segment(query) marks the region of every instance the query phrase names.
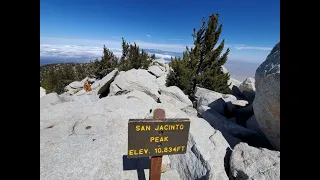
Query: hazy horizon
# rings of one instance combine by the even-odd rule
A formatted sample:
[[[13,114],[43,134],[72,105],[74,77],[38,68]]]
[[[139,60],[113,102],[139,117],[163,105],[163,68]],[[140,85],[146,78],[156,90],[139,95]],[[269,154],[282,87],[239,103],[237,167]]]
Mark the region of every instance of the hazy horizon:
[[[72,62],[77,63],[82,63],[92,61],[96,59],[100,60],[103,53],[102,47],[95,46],[77,45],[62,45],[44,44],[40,44],[40,66],[47,64],[58,63]],[[254,61],[252,59],[246,60],[229,55],[227,62],[224,66],[225,66],[233,78],[242,81],[249,77],[253,77],[254,79],[255,72],[258,67],[265,59],[270,52],[271,51],[266,51],[265,58]],[[182,51],[178,52],[162,50],[158,49],[144,49],[150,54],[155,54],[157,59],[164,59],[169,62],[171,57],[182,57]],[[122,54],[122,48],[112,48],[105,46],[108,48],[119,58]],[[139,47],[140,45],[138,42],[137,44]]]
[[[254,79],[255,72],[258,67],[262,63],[243,61],[231,60],[227,60],[226,64],[224,65],[227,69],[233,78],[238,79],[236,80],[242,81],[249,77],[253,77]],[[69,57],[63,57],[54,56],[50,57],[40,57],[40,66],[47,64],[58,63],[64,63],[68,62],[81,63],[88,62],[95,59],[96,58],[94,57],[88,60],[83,60],[90,58],[87,56],[88,57],[82,56]],[[157,54],[157,59],[164,58],[165,56],[165,60],[169,61],[170,59],[167,54]],[[97,58],[100,60],[100,57],[96,57]]]

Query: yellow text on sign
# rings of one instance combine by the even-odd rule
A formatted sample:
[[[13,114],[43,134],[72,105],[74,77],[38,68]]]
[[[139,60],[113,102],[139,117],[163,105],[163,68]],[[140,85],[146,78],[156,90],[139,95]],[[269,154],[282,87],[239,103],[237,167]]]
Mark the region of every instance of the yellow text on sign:
[[[151,129],[150,125],[142,126],[144,125],[139,126],[141,125],[136,125],[136,131],[150,131]]]
[[[168,140],[168,136],[164,136],[166,137],[150,137],[150,142],[167,142]]]
[[[171,125],[165,124],[167,125],[158,125],[154,130],[158,131],[161,130],[182,130],[184,129],[184,125],[183,124],[179,124]]]
[[[134,150],[129,150],[129,155],[138,155],[149,154],[151,153],[147,150],[149,149],[137,149],[139,150],[132,149]]]
[[[169,152],[167,153],[176,152],[183,152],[185,150],[185,146],[176,146],[174,147],[169,147],[157,148],[153,149],[155,150],[155,153],[165,153]]]
[[[164,130],[168,131],[177,130],[183,130],[184,128],[184,124],[176,124],[172,125],[166,124],[164,125],[159,125],[154,128],[154,130],[159,131]],[[151,126],[149,125],[136,125],[135,128],[136,126],[136,131],[149,131],[151,130]]]

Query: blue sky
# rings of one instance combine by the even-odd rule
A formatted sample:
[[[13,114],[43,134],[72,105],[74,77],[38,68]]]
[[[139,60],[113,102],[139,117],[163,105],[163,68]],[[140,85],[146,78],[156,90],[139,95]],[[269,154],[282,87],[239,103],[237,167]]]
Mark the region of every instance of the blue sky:
[[[40,56],[62,56],[68,53],[70,56],[80,53],[79,57],[84,57],[87,52],[89,57],[97,55],[101,56],[103,44],[116,51],[120,49],[121,45],[121,37],[130,42],[136,42],[140,47],[150,49],[157,49],[169,51],[182,52],[185,46],[193,44],[191,35],[194,27],[199,28],[200,23],[203,15],[207,21],[209,15],[214,12],[220,14],[219,22],[223,24],[223,30],[220,39],[225,39],[226,46],[231,50],[229,60],[234,61],[246,61],[260,63],[264,61],[274,45],[280,41],[280,0],[218,0],[176,1],[173,0],[149,1],[135,0],[112,0],[40,0]]]

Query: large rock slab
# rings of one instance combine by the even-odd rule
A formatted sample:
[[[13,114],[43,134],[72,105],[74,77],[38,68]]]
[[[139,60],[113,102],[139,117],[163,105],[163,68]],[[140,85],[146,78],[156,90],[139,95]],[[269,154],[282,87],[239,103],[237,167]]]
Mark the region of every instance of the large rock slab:
[[[166,74],[162,75],[162,76],[157,78],[156,81],[159,86],[160,87],[164,87],[166,84],[167,74]]]
[[[71,88],[74,89],[82,89],[84,85],[84,82],[79,81],[75,81],[71,83],[65,87],[66,90],[70,90]]]
[[[114,70],[101,79],[101,81],[99,81],[99,84],[100,88],[99,88],[97,93],[100,94],[105,94],[109,92],[109,88],[111,83],[115,78],[118,74],[120,72],[116,69]]]
[[[190,180],[195,179],[212,179],[217,180],[224,179],[228,179],[225,169],[225,158],[227,150],[230,148],[229,145],[221,133],[208,125],[206,121],[201,118],[192,117],[191,122],[192,126],[190,128],[187,151],[186,154],[178,155],[171,155],[170,157],[172,166],[176,168],[180,175],[181,179],[186,179]]]
[[[59,95],[59,96],[63,103],[64,102],[72,101],[73,97],[72,95],[67,92],[65,92]]]
[[[100,87],[100,83],[102,80],[103,79],[99,80],[96,80],[91,86],[92,90],[95,90],[99,88]]]
[[[240,143],[235,146],[231,155],[230,160],[230,179],[240,180],[244,179],[265,180],[280,180],[280,152],[276,151],[272,151],[264,148],[258,148],[252,147],[245,143]]]
[[[99,96],[97,95],[95,91],[90,91],[86,93],[85,92],[81,95],[77,96],[79,95],[71,95],[66,92],[62,94],[59,95],[59,96],[63,103],[64,102],[77,101],[78,104],[85,104],[97,101],[99,100]]]
[[[170,69],[169,64],[163,59],[158,59],[154,61],[150,64],[150,66],[154,65],[158,66],[161,70],[165,72],[166,74],[169,73]]]
[[[97,79],[93,78],[85,77],[87,78],[82,79],[84,80],[79,81],[75,81],[71,83],[64,88],[66,92],[67,90],[67,92],[72,95],[75,94],[82,89],[83,89],[85,81],[87,81],[87,80],[91,82],[93,82]]]
[[[121,73],[117,76],[111,84],[110,87],[110,91],[109,96],[115,95],[118,91],[122,91],[124,90],[131,91],[136,90],[144,92],[156,100],[157,100],[160,94],[159,93],[159,87],[157,83],[156,82],[156,77],[150,74],[147,70],[141,69],[131,69],[131,70]]]
[[[231,103],[234,105],[243,107],[247,105],[248,105],[248,101],[242,100],[236,100]]]
[[[165,74],[165,70],[161,69],[160,67],[156,65],[153,65],[148,67],[148,71],[153,75],[157,77],[157,78],[164,75]]]
[[[81,91],[81,89],[77,89],[69,88],[70,89],[66,92],[70,95],[73,95],[80,91]]]
[[[252,103],[246,106],[239,106],[235,105],[235,108],[233,110],[233,114],[236,119],[237,124],[242,125],[240,126],[246,127],[246,121],[254,114],[253,110],[253,106]]]
[[[263,132],[261,130],[256,120],[254,115],[251,116],[246,122],[246,126],[247,128],[256,132],[257,132],[257,135],[255,137],[251,137],[253,138],[246,140],[248,141],[247,143],[251,146],[257,147],[261,147],[266,148],[272,150],[274,149],[268,140],[265,136]]]
[[[192,103],[188,96],[183,93],[178,87],[174,86],[169,86],[171,87],[161,87],[160,90],[161,95],[159,97],[160,101],[163,102],[167,102],[172,104],[176,106],[180,109],[187,107],[192,107]]]
[[[195,92],[195,97],[198,98],[202,97],[203,99],[203,103],[206,103],[204,104],[200,104],[203,105],[208,105],[212,102],[218,99],[223,97],[222,94],[214,91],[209,90],[204,88],[198,87],[196,87]]]
[[[181,110],[186,113],[190,116],[195,116],[196,118],[198,113],[197,110],[192,107],[188,106],[189,107],[182,108]]]
[[[198,108],[202,106],[208,106],[216,110],[217,112],[222,113],[223,113],[225,105],[222,94],[214,91],[209,90],[204,88],[196,87],[195,94],[197,101],[197,108]]]
[[[230,113],[231,111],[232,113],[232,111],[234,107],[234,104],[235,106],[238,102],[237,97],[233,96],[235,95],[227,94],[222,94],[224,102],[224,104],[222,101],[222,105],[224,105],[224,106],[221,106],[221,110],[220,111],[222,110],[225,112],[221,113],[218,111],[217,112],[226,116],[225,109],[225,105]]]
[[[85,77],[82,81],[81,79],[81,83],[85,83],[88,79],[89,82],[93,82],[97,79],[93,78]]]
[[[93,102],[95,102],[99,100],[99,96],[95,93],[91,93],[89,91],[86,95],[78,96],[73,96],[71,97],[71,101],[75,101],[79,104],[87,104]]]
[[[246,79],[239,85],[239,88],[241,92],[242,97],[243,97],[249,101],[252,102],[254,100],[255,94],[255,89],[256,91],[255,84],[255,80],[252,78],[250,77]]]
[[[266,76],[279,73],[280,75],[280,42],[277,44],[276,44],[269,54],[266,59],[257,69],[255,75],[255,87],[259,87],[258,86],[260,82],[261,78],[266,77]]]
[[[242,82],[234,78],[230,77],[228,81],[228,84],[230,84],[229,88],[232,89],[233,86],[239,87],[241,83]]]
[[[186,107],[188,107],[191,105],[186,104],[175,98],[172,98],[172,97],[165,94],[161,94],[159,97],[159,99],[161,103],[165,102],[169,103],[173,105],[179,109],[182,109]]]
[[[180,177],[177,171],[175,170],[170,170],[165,173],[161,175],[161,180],[180,180]]]
[[[238,99],[234,96],[230,94],[223,94],[210,90],[204,88],[196,87],[195,94],[197,101],[197,108],[201,107],[202,106],[207,106],[219,113],[223,115],[224,115],[226,105],[228,109],[230,111],[232,111],[233,106],[232,102],[238,101],[236,100]]]
[[[258,124],[254,115],[252,115],[246,122],[246,126],[247,128],[257,132],[263,134],[263,133],[260,128]]]
[[[74,96],[80,96],[86,94],[86,91],[83,89],[74,94]]]
[[[209,104],[208,103],[208,107],[209,107],[217,112],[222,115],[224,115],[225,108],[226,104],[224,100],[222,99],[224,98],[220,98],[216,100]],[[200,108],[201,110],[201,106],[204,106],[202,105],[207,103],[203,103],[203,99],[204,98],[200,97],[199,101],[198,101],[200,106],[197,107],[198,111],[199,111]],[[228,110],[229,108],[231,106],[228,106]]]
[[[85,104],[80,104],[75,101],[67,102],[40,109],[40,179],[52,180],[59,179],[70,179],[85,180],[90,179],[94,180],[107,179],[138,179],[137,171],[128,169],[129,164],[126,158],[127,152],[127,129],[128,119],[145,117],[149,113],[151,105],[156,103],[153,99],[144,93],[138,91],[134,91],[127,94],[119,96],[108,96],[97,101]],[[145,168],[144,173],[148,179],[149,172]]]
[[[255,78],[256,76],[256,93],[255,98],[253,104],[253,108],[255,116],[260,128],[265,135],[276,150],[280,150],[280,43],[278,43],[272,50],[265,61],[257,68]]]
[[[62,100],[57,93],[50,93],[40,98],[40,109],[43,108],[45,108],[53,105],[58,104],[62,102]]]
[[[40,98],[46,95],[46,90],[44,88],[40,87]]]
[[[233,146],[240,142],[239,139],[244,139],[249,138],[258,134],[254,131],[245,128],[230,121],[229,121],[223,116],[214,110],[210,108],[205,106],[201,106],[198,110],[202,117],[204,119],[213,127],[218,130],[221,131],[224,136],[232,148]]]
[[[227,94],[222,94],[223,100],[226,102],[232,102],[237,101],[237,97],[233,96],[235,95]]]
[[[250,77],[246,78],[239,86],[239,89],[242,91],[249,91],[254,92],[256,90],[255,85],[255,79]]]

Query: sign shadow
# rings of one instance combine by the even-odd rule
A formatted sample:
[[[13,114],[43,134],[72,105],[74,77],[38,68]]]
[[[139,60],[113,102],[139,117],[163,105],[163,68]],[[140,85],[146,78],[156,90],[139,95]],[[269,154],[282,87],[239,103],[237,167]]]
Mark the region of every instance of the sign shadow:
[[[123,158],[123,169],[124,171],[129,170],[137,170],[138,180],[146,180],[145,175],[144,169],[150,169],[151,162],[149,158],[149,157],[131,158],[127,158],[127,155],[123,155],[122,160]]]

